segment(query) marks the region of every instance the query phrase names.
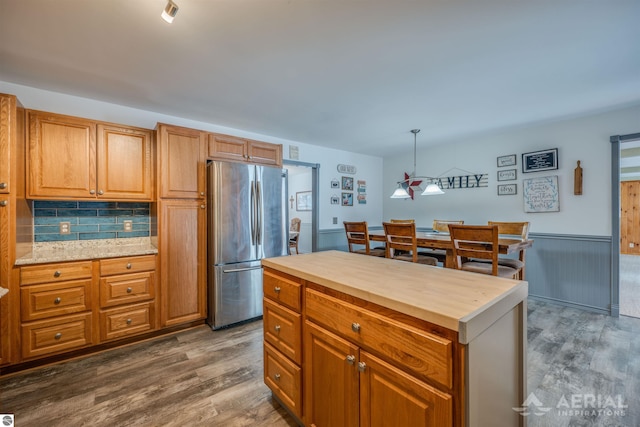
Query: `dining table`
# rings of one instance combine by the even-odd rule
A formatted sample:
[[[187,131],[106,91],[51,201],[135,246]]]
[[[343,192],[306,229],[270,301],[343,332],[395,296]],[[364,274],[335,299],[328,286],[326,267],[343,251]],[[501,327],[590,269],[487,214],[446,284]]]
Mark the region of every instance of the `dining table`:
[[[450,268],[455,268],[455,261],[453,257],[453,245],[449,233],[430,231],[425,232],[421,231],[416,231],[417,245],[420,248],[428,248],[446,251],[445,267]],[[531,247],[534,241],[530,239],[523,239],[512,236],[500,236],[498,242],[500,254],[507,254],[516,253]],[[371,241],[386,242],[384,230],[369,229],[369,238]],[[523,266],[522,277],[524,277],[524,268]]]

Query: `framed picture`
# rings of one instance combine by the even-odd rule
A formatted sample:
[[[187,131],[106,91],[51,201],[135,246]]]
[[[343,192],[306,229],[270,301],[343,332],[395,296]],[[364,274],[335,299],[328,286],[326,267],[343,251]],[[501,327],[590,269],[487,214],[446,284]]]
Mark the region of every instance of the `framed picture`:
[[[353,188],[354,183],[354,179],[353,177],[349,177],[343,176],[342,179],[342,190],[348,190],[352,191],[354,187]]]
[[[512,155],[501,156],[497,157],[497,166],[500,167],[511,166],[515,166],[516,164],[516,154],[512,154]]]
[[[333,195],[330,200],[332,205],[336,205],[340,204],[340,200],[338,196],[337,195]]]
[[[303,192],[296,192],[296,211],[312,211],[312,191],[305,191]]]
[[[517,178],[517,170],[515,169],[511,169],[507,170],[499,170],[497,173],[497,180],[500,181],[505,181],[516,180]]]
[[[558,176],[548,176],[523,180],[524,211],[529,213],[542,212],[559,212],[559,206]]]
[[[498,196],[509,195],[516,195],[517,193],[517,184],[513,183],[515,184],[502,184],[497,186],[497,192]]]
[[[558,169],[557,148],[527,153],[522,154],[522,165],[523,173],[536,172],[541,171]]]
[[[353,193],[342,192],[342,206],[353,206]]]
[[[337,179],[333,179],[331,182],[331,187],[332,189],[336,189],[340,188],[340,183]]]

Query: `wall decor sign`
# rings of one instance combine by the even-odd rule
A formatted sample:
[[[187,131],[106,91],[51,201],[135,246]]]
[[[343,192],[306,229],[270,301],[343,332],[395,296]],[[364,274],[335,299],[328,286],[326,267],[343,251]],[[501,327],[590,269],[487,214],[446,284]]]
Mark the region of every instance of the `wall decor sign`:
[[[354,187],[353,188],[354,182],[354,178],[352,177],[347,177],[343,176],[342,179],[342,190],[348,190],[352,191]]]
[[[497,180],[500,181],[505,181],[516,180],[517,178],[517,170],[515,169],[511,169],[507,170],[499,170],[497,173]]]
[[[332,205],[336,205],[340,204],[340,198],[336,195],[332,195],[331,198],[331,203]]]
[[[338,163],[337,168],[338,172],[342,173],[355,174],[357,170],[356,166],[351,165],[339,164]]]
[[[488,187],[488,174],[471,174],[469,175],[452,176],[435,178],[430,178],[426,180],[426,184],[436,183],[442,190],[453,189],[476,188],[484,187]]]
[[[358,180],[357,183],[357,196],[358,204],[366,204],[366,181],[364,180]]]
[[[501,156],[497,157],[497,166],[500,167],[511,166],[515,166],[517,161],[516,158],[516,154],[511,154],[513,155],[509,155]]]
[[[524,211],[529,213],[544,212],[556,212],[560,211],[559,204],[558,176],[548,176],[523,180]]]
[[[558,169],[557,148],[527,153],[522,154],[522,165],[523,173],[536,172],[541,171]]]
[[[509,195],[516,195],[517,193],[517,184],[513,183],[515,184],[502,184],[497,186],[497,192],[498,196]]]
[[[303,192],[296,192],[296,211],[312,211],[312,191],[305,191]]]
[[[337,189],[340,188],[340,183],[337,179],[333,179],[331,182],[331,188]]]
[[[342,195],[342,206],[353,206],[353,193],[343,192]]]

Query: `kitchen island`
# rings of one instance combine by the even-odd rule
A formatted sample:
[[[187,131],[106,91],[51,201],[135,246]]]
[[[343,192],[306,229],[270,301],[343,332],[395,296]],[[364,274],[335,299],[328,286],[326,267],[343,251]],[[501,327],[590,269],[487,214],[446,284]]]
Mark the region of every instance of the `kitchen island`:
[[[349,426],[389,425],[400,426],[525,426],[527,420],[513,409],[521,406],[526,396],[526,302],[528,286],[526,282],[337,251],[264,259],[264,343],[265,382],[279,401],[304,425],[321,427],[334,425]]]

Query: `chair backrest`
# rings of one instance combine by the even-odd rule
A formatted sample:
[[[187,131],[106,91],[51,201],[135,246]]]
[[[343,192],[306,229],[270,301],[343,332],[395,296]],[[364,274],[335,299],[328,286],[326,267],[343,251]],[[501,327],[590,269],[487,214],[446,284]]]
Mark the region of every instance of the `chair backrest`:
[[[413,219],[390,219],[390,223],[415,223],[415,220]]]
[[[364,245],[367,254],[370,254],[370,247],[368,233],[368,227],[366,221],[358,222],[349,222],[345,221],[343,222],[347,238],[349,252],[354,252],[353,245]]]
[[[492,261],[492,275],[497,276],[498,272],[499,235],[497,226],[467,225],[448,224],[451,240],[455,266],[458,270],[462,268],[462,258],[484,259]]]
[[[290,230],[290,231],[294,231],[299,232],[300,230],[301,219],[296,217],[291,219]]]
[[[488,221],[488,225],[498,225],[499,235],[511,235],[520,236],[523,240],[528,238],[529,225],[531,224],[528,222],[504,222]]]
[[[383,222],[386,244],[386,258],[393,258],[395,250],[411,251],[413,259],[413,262],[417,262],[417,246],[416,227],[414,222],[400,222],[396,223],[390,222]]]
[[[464,224],[464,220],[435,220],[434,218],[432,228],[434,231],[447,233],[449,232],[448,225],[449,224]]]

